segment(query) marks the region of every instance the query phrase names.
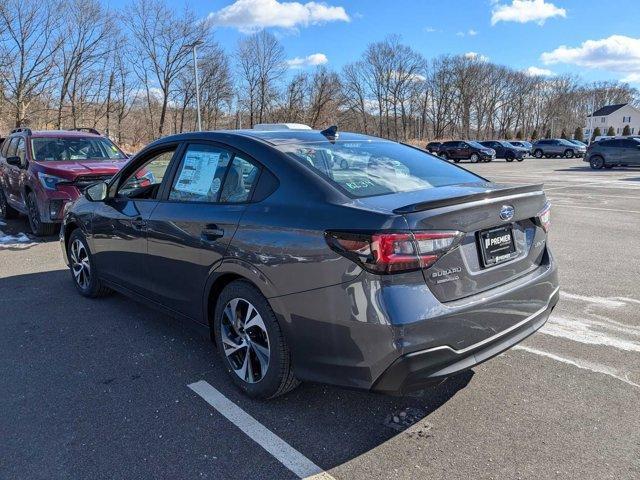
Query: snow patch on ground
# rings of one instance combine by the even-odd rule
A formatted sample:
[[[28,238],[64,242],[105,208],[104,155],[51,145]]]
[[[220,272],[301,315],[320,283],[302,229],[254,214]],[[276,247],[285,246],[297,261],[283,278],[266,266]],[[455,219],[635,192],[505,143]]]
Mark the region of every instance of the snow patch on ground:
[[[32,241],[30,237],[23,233],[19,233],[16,235],[12,235],[4,234],[4,232],[0,230],[0,246],[9,245],[32,243]],[[2,222],[0,222],[0,225],[2,225]]]

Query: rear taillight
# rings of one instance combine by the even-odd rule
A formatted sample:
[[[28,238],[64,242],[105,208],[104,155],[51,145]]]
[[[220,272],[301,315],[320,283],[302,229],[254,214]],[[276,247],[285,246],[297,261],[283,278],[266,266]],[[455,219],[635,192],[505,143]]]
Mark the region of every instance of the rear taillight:
[[[551,224],[550,209],[550,204],[546,203],[544,208],[537,215],[538,222],[545,232],[549,232]]]
[[[462,238],[463,234],[457,231],[429,232],[422,231],[416,232],[384,232],[366,233],[329,231],[325,236],[328,244],[333,250],[354,261],[370,272],[382,274],[388,274],[428,268],[432,265],[443,255],[456,246]]]

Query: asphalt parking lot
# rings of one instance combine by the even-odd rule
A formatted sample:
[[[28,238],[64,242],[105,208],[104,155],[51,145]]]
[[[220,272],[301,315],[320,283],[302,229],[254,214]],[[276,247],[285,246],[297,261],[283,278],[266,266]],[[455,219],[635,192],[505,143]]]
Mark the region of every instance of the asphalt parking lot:
[[[283,479],[310,476],[341,479],[429,478],[468,479],[640,479],[640,168],[593,171],[578,159],[527,159],[522,163],[498,161],[465,166],[489,179],[506,183],[544,183],[552,206],[552,247],[560,265],[561,300],[545,328],[513,350],[439,386],[408,397],[396,398],[305,383],[289,394],[269,402],[252,401],[233,389],[208,339],[171,318],[116,294],[98,301],[79,297],[63,264],[56,239],[0,244],[0,479],[135,478]],[[193,390],[209,385],[223,402],[213,406]],[[6,234],[16,235],[26,229],[26,221],[16,220],[0,228]]]

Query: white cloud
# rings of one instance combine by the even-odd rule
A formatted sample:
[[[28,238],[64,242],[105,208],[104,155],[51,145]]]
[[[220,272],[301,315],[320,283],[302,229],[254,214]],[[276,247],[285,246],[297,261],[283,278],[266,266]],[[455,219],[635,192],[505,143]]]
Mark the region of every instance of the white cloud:
[[[640,84],[640,73],[631,73],[621,79],[622,82],[631,83],[636,83]]]
[[[558,7],[552,3],[548,3],[544,0],[513,0],[511,4],[496,4],[493,8],[491,22],[494,25],[501,21],[522,23],[533,22],[543,25],[547,19],[555,17],[566,17],[566,10]]]
[[[468,30],[467,34],[470,36],[475,36],[479,33],[478,32],[472,29]]]
[[[476,30],[470,29],[469,30],[465,32],[463,31],[458,31],[455,36],[464,37],[467,35],[470,36],[475,36],[479,33]]]
[[[602,69],[626,73],[640,73],[640,38],[634,38],[618,35],[614,35],[607,38],[598,40],[587,40],[578,47],[572,48],[563,45],[550,52],[543,53],[541,59],[546,64],[556,64],[560,63],[571,64],[587,68]]]
[[[423,28],[423,31],[429,33],[433,33],[439,31],[433,27],[428,26],[428,27]]]
[[[215,26],[227,26],[234,27],[243,32],[252,32],[268,27],[295,28],[299,26],[305,26],[337,21],[349,22],[350,18],[343,7],[326,5],[326,3],[313,1],[305,3],[293,2],[284,2],[276,0],[237,0],[233,3],[209,15],[209,18]]]
[[[292,59],[287,60],[286,62],[289,68],[294,69],[301,69],[310,66],[317,66],[322,65],[328,63],[328,59],[326,55],[322,53],[316,53],[303,57],[296,57]]]
[[[548,69],[540,68],[535,66],[531,66],[524,70],[524,71],[527,75],[532,76],[546,76],[548,77],[557,75],[554,72]]]
[[[476,52],[471,51],[464,54],[464,57],[471,60],[476,60],[478,61],[485,62],[489,61],[489,57],[483,55]]]

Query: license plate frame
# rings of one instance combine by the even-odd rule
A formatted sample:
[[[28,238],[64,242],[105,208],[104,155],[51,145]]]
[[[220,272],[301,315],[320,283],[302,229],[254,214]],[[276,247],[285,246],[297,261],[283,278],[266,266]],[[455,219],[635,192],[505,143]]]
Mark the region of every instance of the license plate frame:
[[[513,225],[510,224],[483,230],[478,232],[478,248],[481,254],[482,264],[484,268],[492,267],[507,262],[516,256],[516,249],[513,234]],[[508,239],[499,241],[508,235]]]

